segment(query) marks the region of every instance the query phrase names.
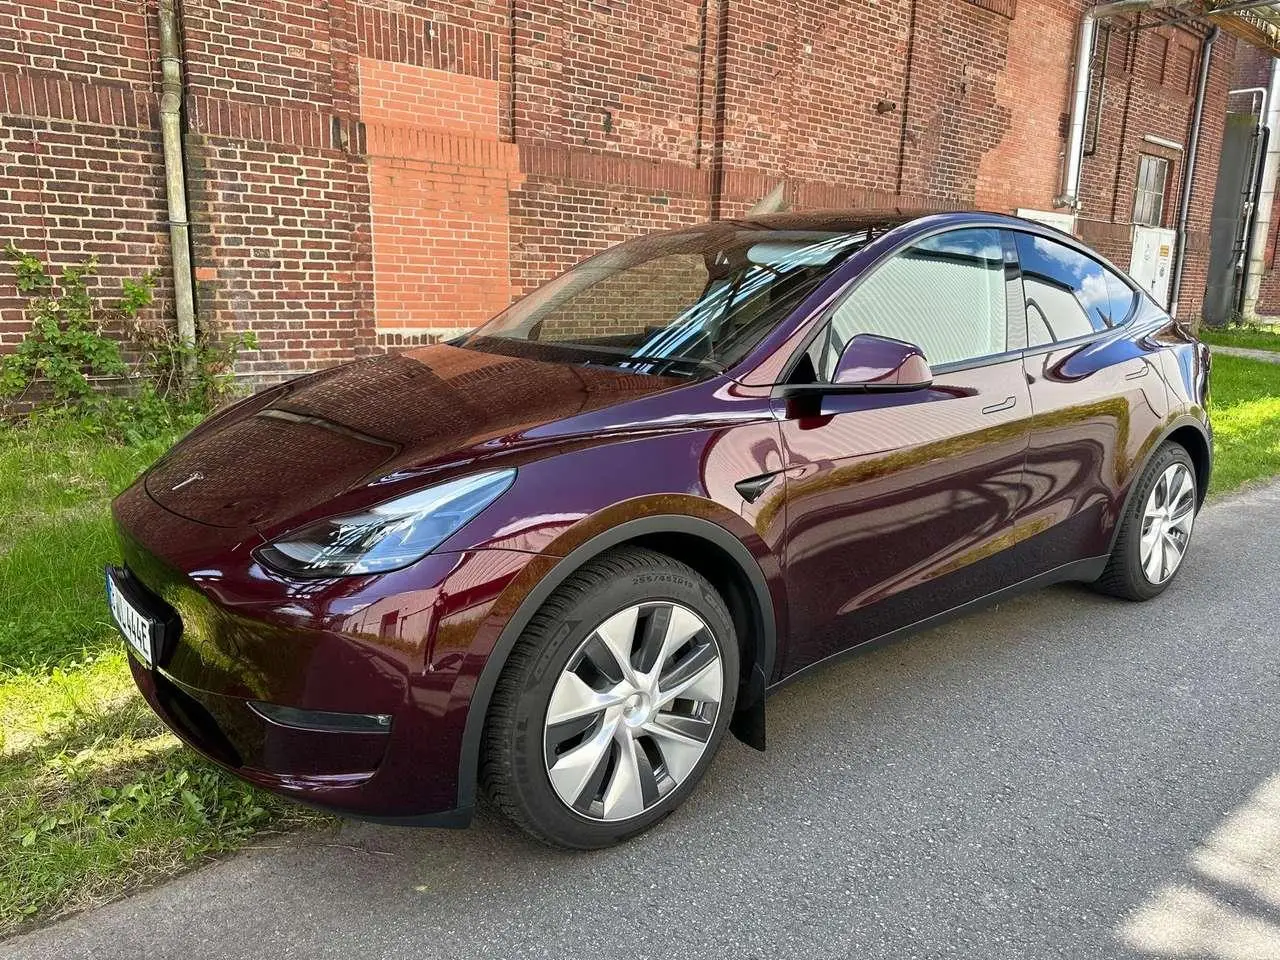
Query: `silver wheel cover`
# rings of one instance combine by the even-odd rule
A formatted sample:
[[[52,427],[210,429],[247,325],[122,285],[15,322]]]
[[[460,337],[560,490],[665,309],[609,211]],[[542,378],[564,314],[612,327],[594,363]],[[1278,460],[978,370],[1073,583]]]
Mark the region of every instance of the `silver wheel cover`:
[[[553,690],[544,723],[544,757],[547,774],[557,795],[570,808],[591,820],[616,821],[638,816],[655,806],[690,775],[707,750],[724,690],[723,662],[716,638],[704,620],[690,609],[670,601],[652,601],[629,606],[600,623],[570,657]]]
[[[1150,492],[1142,517],[1139,557],[1144,577],[1152,584],[1162,584],[1171,578],[1178,568],[1188,547],[1195,515],[1196,499],[1195,483],[1188,468],[1183,463],[1175,463],[1165,470]]]

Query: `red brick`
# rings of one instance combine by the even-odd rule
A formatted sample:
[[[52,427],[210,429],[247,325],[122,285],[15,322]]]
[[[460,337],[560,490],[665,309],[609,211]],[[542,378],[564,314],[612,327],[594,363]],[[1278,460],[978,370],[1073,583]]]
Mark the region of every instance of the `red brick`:
[[[929,208],[1050,208],[1061,187],[1061,116],[1067,111],[1075,35],[1085,0],[888,0],[875,4],[812,0],[782,8],[765,0],[524,0],[516,6],[473,0],[425,3],[201,0],[183,6],[193,234],[202,325],[256,330],[264,347],[245,361],[244,372],[266,378],[426,340],[480,320],[568,265],[612,243],[644,232],[742,213],[780,182],[796,208],[900,204]],[[160,277],[154,320],[173,316],[158,131],[155,5],[99,0],[52,8],[49,0],[0,0],[0,20],[19,39],[0,50],[0,234],[64,263],[97,252],[106,284],[146,269]],[[1104,252],[1125,264],[1138,154],[1157,151],[1143,135],[1186,140],[1202,27],[1163,27],[1116,31],[1095,75],[1091,109],[1103,117],[1084,165],[1082,227]],[[1224,34],[1214,55],[1192,210],[1183,310],[1194,314],[1203,289],[1209,217],[1236,41]],[[0,350],[15,343],[26,326],[10,282],[0,279]],[[1242,57],[1237,86],[1266,82],[1268,61]],[[1184,158],[1171,153],[1170,218]],[[1268,277],[1263,301],[1280,309],[1280,278]],[[717,73],[724,73],[723,113],[717,114]]]

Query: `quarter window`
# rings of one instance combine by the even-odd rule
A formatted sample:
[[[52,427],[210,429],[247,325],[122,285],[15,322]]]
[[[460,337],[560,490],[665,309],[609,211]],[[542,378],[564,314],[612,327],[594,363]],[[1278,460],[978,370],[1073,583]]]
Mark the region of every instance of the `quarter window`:
[[[828,336],[814,359],[819,376],[828,376],[840,349],[856,334],[871,333],[910,342],[920,347],[929,363],[934,366],[1003,353],[1007,348],[1007,318],[1003,255],[999,231],[990,229],[966,229],[936,235],[908,247],[877,268],[834,311]]]
[[[1138,301],[1138,294],[1132,287],[1118,276],[1110,271],[1105,271],[1110,297],[1110,314],[1109,318],[1112,326],[1117,326],[1126,322],[1131,315]]]
[[[1109,272],[1094,260],[1061,243],[1042,237],[1019,233],[1016,238],[1026,303],[1029,346],[1035,346],[1087,335],[1112,325],[1112,313],[1125,304],[1123,291],[1129,289],[1118,277],[1109,277]],[[1123,315],[1115,318],[1115,322],[1123,322],[1129,311],[1126,307]],[[1132,289],[1127,306],[1132,307]]]

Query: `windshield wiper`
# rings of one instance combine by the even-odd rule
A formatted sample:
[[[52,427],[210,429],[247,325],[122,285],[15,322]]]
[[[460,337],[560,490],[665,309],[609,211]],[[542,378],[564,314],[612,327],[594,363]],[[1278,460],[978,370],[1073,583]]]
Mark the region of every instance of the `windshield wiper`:
[[[620,349],[615,349],[593,344],[581,344],[567,341],[555,344],[568,349],[604,354],[614,359],[607,365],[614,365],[630,363],[649,364],[680,364],[708,369],[718,373],[727,369],[724,365],[716,361],[704,358],[695,358],[676,356],[666,356],[630,353]],[[600,363],[602,361],[582,361],[588,365]]]
[[[715,372],[722,372],[726,369],[724,365],[712,360],[703,358],[691,358],[675,356],[668,356],[638,355],[633,354],[618,358],[618,363],[640,363],[644,364],[677,363],[709,369]]]

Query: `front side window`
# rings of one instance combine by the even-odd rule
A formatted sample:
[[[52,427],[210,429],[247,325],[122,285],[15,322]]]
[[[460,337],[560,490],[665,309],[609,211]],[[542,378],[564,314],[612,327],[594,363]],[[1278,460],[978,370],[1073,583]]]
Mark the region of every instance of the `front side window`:
[[[1140,154],[1133,217],[1134,224],[1161,227],[1168,174],[1168,161],[1162,158]]]
[[[1003,353],[1007,348],[1007,316],[1003,254],[999,230],[989,229],[965,229],[932,236],[903,250],[878,267],[836,307],[831,319],[830,336],[814,363],[819,376],[827,377],[842,346],[857,334],[872,333],[918,345],[933,367]]]
[[[842,262],[870,240],[871,231],[792,231],[717,225],[702,230],[647,237],[613,248],[581,264],[521,300],[463,339],[463,346],[544,360],[619,367],[632,372],[690,377],[728,367],[745,356]]]
[[[1063,244],[1047,238],[1019,233],[1016,238],[1026,304],[1029,346],[1035,346],[1087,335],[1107,328],[1111,323],[1113,293],[1120,294],[1114,287],[1120,278],[1108,279],[1108,271],[1096,261]]]

